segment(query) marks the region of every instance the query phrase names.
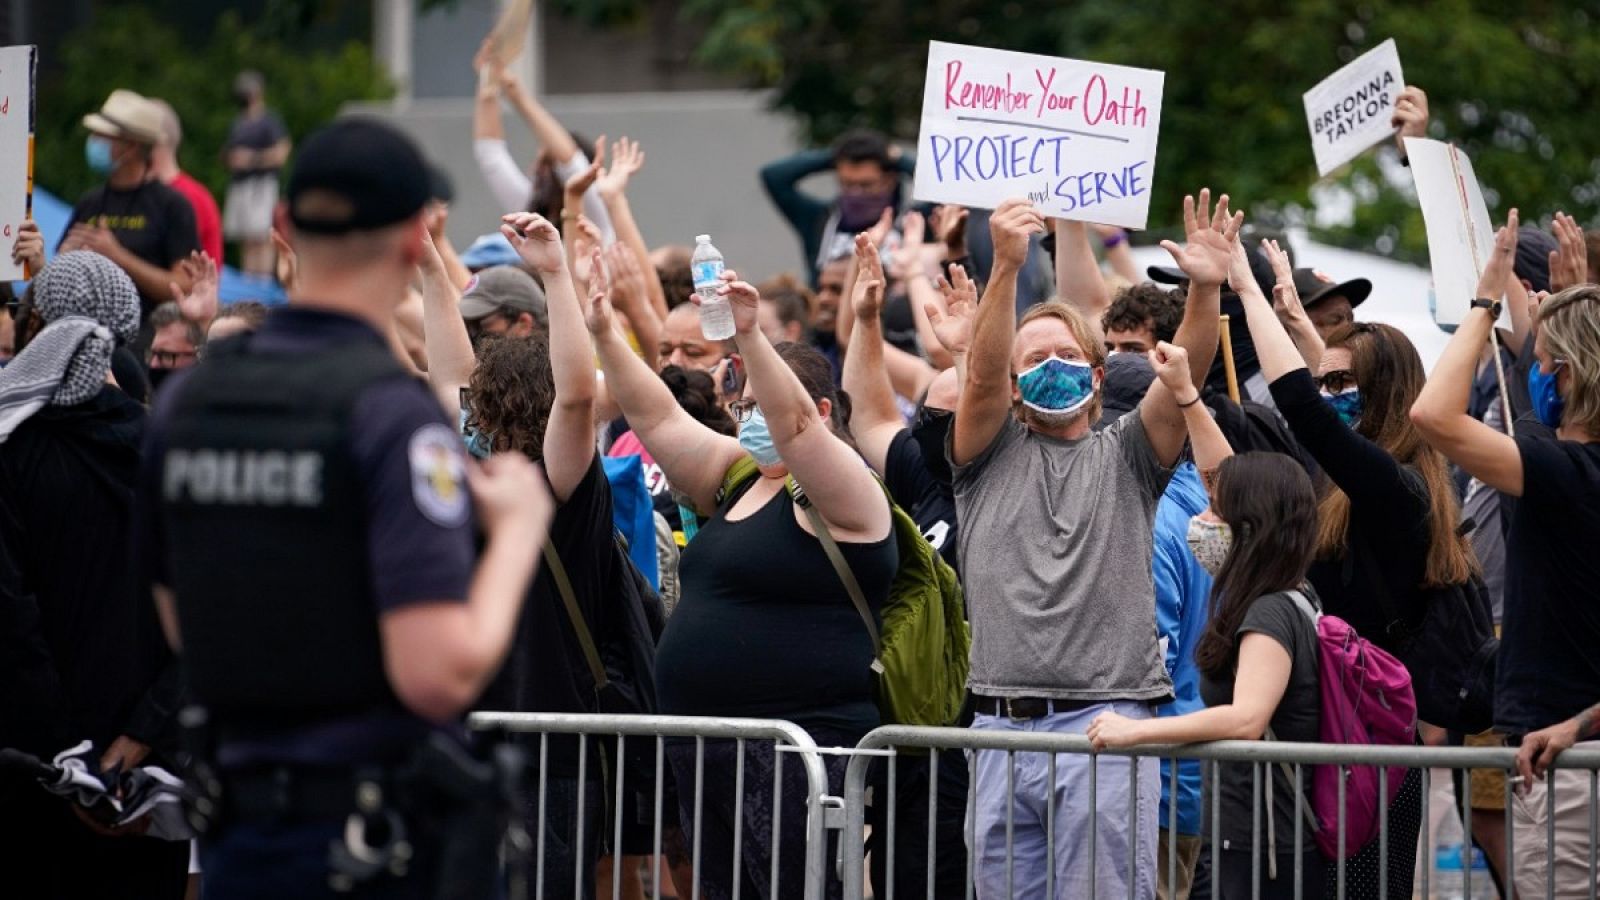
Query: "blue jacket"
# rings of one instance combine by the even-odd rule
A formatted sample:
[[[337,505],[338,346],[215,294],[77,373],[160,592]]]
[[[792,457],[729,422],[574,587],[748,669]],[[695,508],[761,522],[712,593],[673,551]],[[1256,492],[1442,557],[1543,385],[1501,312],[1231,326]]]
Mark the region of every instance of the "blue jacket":
[[[1212,577],[1200,566],[1187,545],[1188,522],[1210,504],[1196,467],[1186,462],[1177,469],[1159,503],[1155,519],[1153,565],[1158,633],[1176,699],[1157,708],[1160,717],[1181,715],[1205,708],[1199,692],[1199,673],[1194,661],[1194,649],[1207,624]],[[1188,760],[1179,762],[1177,813],[1177,834],[1201,835],[1202,807],[1202,778],[1200,761]],[[1172,783],[1171,762],[1163,759],[1160,828],[1169,827]]]

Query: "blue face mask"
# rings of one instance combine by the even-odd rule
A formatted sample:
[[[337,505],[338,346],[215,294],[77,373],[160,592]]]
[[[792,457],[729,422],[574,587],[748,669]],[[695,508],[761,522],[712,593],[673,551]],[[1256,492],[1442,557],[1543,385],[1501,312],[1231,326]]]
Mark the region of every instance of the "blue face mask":
[[[88,167],[97,174],[108,174],[113,170],[114,165],[111,142],[105,138],[95,135],[90,135],[87,139],[85,147],[85,157]]]
[[[758,408],[751,412],[749,420],[742,424],[739,430],[738,439],[741,447],[753,457],[759,466],[770,467],[779,464],[781,460],[762,411]]]
[[[472,457],[482,460],[488,459],[492,451],[492,435],[483,431],[474,425],[469,425],[467,411],[463,408],[459,414],[459,430],[465,440],[467,451]]]
[[[1352,387],[1335,394],[1330,394],[1324,391],[1321,396],[1335,412],[1343,423],[1348,427],[1355,428],[1359,423],[1363,410],[1362,398],[1358,387]]]
[[[1017,382],[1024,405],[1040,413],[1055,416],[1071,414],[1085,406],[1094,396],[1093,366],[1086,362],[1064,360],[1053,356],[1018,375]]]
[[[1529,393],[1534,412],[1541,423],[1550,428],[1559,428],[1564,414],[1565,400],[1560,394],[1557,383],[1560,370],[1565,364],[1558,361],[1553,371],[1547,374],[1543,370],[1541,365],[1536,361],[1529,371],[1528,378]]]

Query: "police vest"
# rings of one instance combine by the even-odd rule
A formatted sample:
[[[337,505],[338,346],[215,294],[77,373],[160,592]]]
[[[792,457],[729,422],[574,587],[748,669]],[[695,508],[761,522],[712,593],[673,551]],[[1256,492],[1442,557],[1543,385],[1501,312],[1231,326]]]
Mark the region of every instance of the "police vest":
[[[363,480],[351,451],[350,417],[361,391],[380,380],[407,376],[381,343],[348,343],[311,353],[269,353],[252,350],[247,336],[209,346],[207,359],[181,388],[167,435],[161,487],[165,541],[191,690],[219,724],[290,726],[399,706],[385,676],[369,558]]]

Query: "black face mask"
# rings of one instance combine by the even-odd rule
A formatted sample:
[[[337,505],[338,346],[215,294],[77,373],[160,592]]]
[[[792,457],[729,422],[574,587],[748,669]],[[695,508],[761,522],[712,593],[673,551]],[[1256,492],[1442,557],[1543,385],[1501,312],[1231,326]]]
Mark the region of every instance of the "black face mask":
[[[944,485],[953,485],[953,472],[946,453],[946,442],[954,416],[954,412],[924,406],[919,409],[910,429],[911,435],[921,449],[924,465],[935,480]]]
[[[178,370],[166,368],[149,368],[147,372],[150,384],[150,397],[153,398],[161,386],[168,377]]]

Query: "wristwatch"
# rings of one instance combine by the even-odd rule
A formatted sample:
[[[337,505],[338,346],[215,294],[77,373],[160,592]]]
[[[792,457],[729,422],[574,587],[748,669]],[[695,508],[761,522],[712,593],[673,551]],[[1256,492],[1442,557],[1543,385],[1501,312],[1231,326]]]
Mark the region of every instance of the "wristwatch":
[[[1493,319],[1498,319],[1501,313],[1502,305],[1501,301],[1480,297],[1471,301],[1470,308],[1481,308],[1489,310]]]

